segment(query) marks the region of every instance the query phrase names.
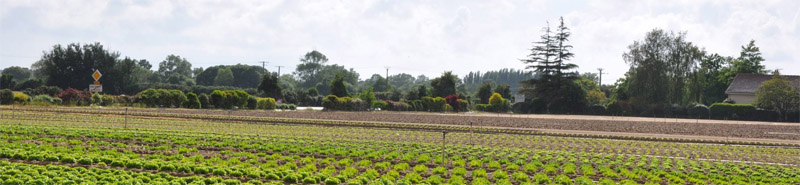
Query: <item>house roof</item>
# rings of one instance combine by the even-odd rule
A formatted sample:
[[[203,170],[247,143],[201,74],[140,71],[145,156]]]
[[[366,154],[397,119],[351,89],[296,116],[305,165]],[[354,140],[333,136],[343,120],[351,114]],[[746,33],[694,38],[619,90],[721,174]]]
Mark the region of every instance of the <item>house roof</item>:
[[[755,94],[756,89],[764,82],[772,79],[773,75],[749,74],[737,74],[737,75],[726,90],[726,94]],[[789,81],[796,86],[800,86],[800,76],[788,75],[782,75],[785,79]]]

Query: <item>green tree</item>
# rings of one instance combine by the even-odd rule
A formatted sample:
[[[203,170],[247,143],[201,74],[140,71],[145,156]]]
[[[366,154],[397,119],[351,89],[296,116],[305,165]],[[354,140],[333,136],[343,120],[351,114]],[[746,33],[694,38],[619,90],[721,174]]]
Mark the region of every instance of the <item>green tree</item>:
[[[31,76],[32,72],[30,69],[22,67],[16,66],[13,66],[3,69],[1,74],[6,75],[6,74],[14,76],[13,80],[17,82],[22,82],[29,79]]]
[[[233,73],[230,68],[223,68],[219,70],[218,70],[217,74],[214,80],[214,85],[219,86],[230,86],[233,84],[234,78]]]
[[[579,66],[567,62],[575,55],[570,52],[572,46],[567,43],[571,34],[561,18],[559,26],[555,32],[551,31],[549,24],[543,28],[544,34],[540,37],[541,41],[535,42],[534,46],[531,50],[530,58],[523,60],[523,63],[530,64],[525,68],[532,69],[537,73],[538,78],[534,78],[524,81],[525,87],[522,91],[532,95],[536,98],[546,101],[548,106],[559,109],[558,111],[551,110],[551,112],[577,112],[579,111],[563,110],[562,102],[557,102],[566,99],[572,100],[572,97],[564,97],[567,95],[562,92],[564,87],[570,87],[574,84],[573,80],[577,79],[577,72],[569,72]],[[580,99],[585,99],[582,95]]]
[[[760,63],[764,61],[761,55],[760,50],[755,44],[755,40],[751,40],[746,46],[742,46],[742,50],[738,59],[733,63],[733,67],[735,68],[737,72],[741,73],[764,74],[768,72],[765,68],[766,67]]]
[[[750,74],[767,74],[768,70],[765,70],[765,66],[761,64],[764,60],[761,56],[760,50],[755,44],[753,39],[746,45],[741,47],[742,49],[738,58],[729,60],[730,66],[725,68],[721,69],[721,75],[719,78],[720,81],[728,85],[732,82],[736,75],[741,73]]]
[[[13,75],[7,74],[3,74],[1,75],[0,76],[0,89],[11,89],[15,87],[16,86],[16,82],[12,79],[14,78]]]
[[[800,104],[800,90],[792,84],[794,83],[787,80],[776,71],[772,79],[763,83],[757,88],[755,93],[756,97],[755,101],[755,105],[760,108],[774,110],[779,113],[780,117],[785,120],[786,118],[787,112],[797,109]]]
[[[420,98],[424,97],[429,96],[428,90],[426,86],[423,84],[418,87],[417,94],[418,92],[417,97]]]
[[[693,67],[702,57],[704,52],[690,42],[685,40],[686,32],[676,34],[672,32],[666,32],[660,29],[655,29],[647,33],[644,41],[636,41],[632,44],[628,46],[629,51],[623,54],[623,58],[630,66],[630,85],[628,89],[631,95],[632,103],[640,105],[660,103],[686,103],[684,97],[686,97],[687,87],[686,83],[692,71]]]
[[[344,79],[344,75],[339,74],[335,76],[333,80],[331,82],[330,87],[331,95],[334,95],[338,97],[347,97],[348,95],[347,89],[345,85]]]
[[[81,45],[74,43],[66,46],[58,45],[53,46],[52,50],[45,52],[40,60],[34,63],[32,67],[35,75],[45,79],[47,85],[56,86],[63,89],[72,87],[82,89],[88,88],[88,84],[91,84],[93,80],[91,75],[95,70],[100,71],[103,75],[100,81],[104,87],[105,93],[118,94],[121,87],[128,84],[122,84],[120,78],[132,74],[117,70],[118,59],[120,54],[115,52],[110,52],[104,48],[101,44],[97,43]]]
[[[166,59],[159,63],[159,67],[158,72],[163,78],[161,79],[167,79],[167,82],[177,84],[184,83],[186,79],[191,79],[192,75],[192,64],[185,58],[181,58],[180,56],[171,54],[166,57]]]
[[[486,104],[490,101],[489,100],[493,93],[492,92],[492,87],[490,83],[483,83],[476,93],[476,95],[480,100],[480,104]]]
[[[187,102],[183,104],[188,108],[197,109],[203,108],[200,106],[202,106],[201,102],[197,94],[196,94],[192,92],[188,92],[185,96],[186,96]]]
[[[457,84],[459,80],[457,76],[453,75],[451,71],[448,71],[443,73],[440,77],[431,80],[431,86],[433,90],[433,94],[432,95],[436,97],[445,97],[449,95],[456,94],[456,84]]]
[[[319,74],[323,69],[328,60],[326,56],[317,50],[313,50],[313,51],[306,53],[303,58],[300,59],[301,63],[297,65],[295,73],[304,83],[304,87],[310,87],[324,80],[319,77]]]
[[[388,81],[384,78],[380,76],[378,76],[378,77],[372,85],[371,89],[372,88],[377,92],[385,92],[389,91],[390,87]]]
[[[267,73],[262,76],[260,85],[258,86],[258,90],[259,90],[265,93],[267,97],[270,97],[278,99],[281,98],[282,93],[282,89],[279,84],[278,74],[276,73]]]
[[[508,84],[498,84],[494,91],[495,93],[499,93],[501,96],[510,98],[512,97],[512,93]]]

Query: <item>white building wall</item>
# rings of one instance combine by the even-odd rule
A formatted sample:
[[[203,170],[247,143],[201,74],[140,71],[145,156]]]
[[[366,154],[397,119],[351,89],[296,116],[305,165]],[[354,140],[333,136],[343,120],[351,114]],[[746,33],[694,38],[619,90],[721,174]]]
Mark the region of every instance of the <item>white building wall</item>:
[[[734,100],[736,104],[751,104],[753,103],[755,99],[755,95],[741,94],[728,94],[728,97],[733,100]]]

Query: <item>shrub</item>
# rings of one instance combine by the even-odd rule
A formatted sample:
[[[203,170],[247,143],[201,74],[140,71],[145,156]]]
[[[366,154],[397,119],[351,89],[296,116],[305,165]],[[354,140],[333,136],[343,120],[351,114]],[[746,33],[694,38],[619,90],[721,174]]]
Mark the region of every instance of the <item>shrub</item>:
[[[407,103],[401,102],[397,102],[389,100],[385,100],[386,104],[385,110],[394,111],[408,111],[413,110],[412,106]]]
[[[274,98],[257,98],[257,109],[273,110],[276,109],[277,104]]]
[[[461,105],[458,100],[459,100],[459,96],[454,94],[453,95],[449,95],[445,97],[445,100],[447,104],[451,106],[452,110],[456,110],[457,111],[461,110]]]
[[[56,97],[62,99],[63,103],[63,104],[78,105],[88,105],[90,102],[90,93],[87,91],[80,91],[76,89],[70,88],[69,88],[56,95]]]
[[[13,102],[16,104],[27,104],[29,101],[30,103],[30,97],[27,95],[23,93],[19,92],[14,92],[13,95]]]
[[[386,110],[388,105],[389,104],[385,101],[383,101],[375,100],[374,102],[373,100],[371,107],[374,108],[378,109],[378,108],[382,110]],[[389,99],[388,101],[390,101]]]
[[[257,97],[250,95],[252,96],[248,96],[247,103],[247,109],[256,109],[257,105],[257,101],[258,101]]]
[[[184,104],[187,108],[198,109],[202,107],[202,105],[200,99],[197,94],[196,94],[192,92],[187,92],[189,93],[186,93],[187,102]]]
[[[59,93],[63,91],[62,89],[56,86],[40,86],[40,87],[24,89],[23,92],[29,95],[33,96],[40,95],[44,95],[55,96]]]
[[[293,104],[287,104],[283,103],[281,104],[277,104],[276,107],[277,109],[286,110],[296,110],[297,108],[297,106]]]
[[[698,104],[693,106],[688,110],[688,114],[690,118],[708,118],[709,116],[709,108],[706,106],[702,104]]]
[[[777,111],[769,110],[758,109],[751,114],[750,120],[757,121],[778,121],[780,117],[779,113]]]
[[[746,119],[750,118],[752,114],[756,111],[755,106],[748,104],[740,104],[718,103],[714,103],[710,108],[709,106],[710,113],[712,117],[719,119]]]
[[[608,113],[605,106],[597,104],[596,104],[589,107],[588,113],[592,115],[607,115]]]
[[[0,91],[0,103],[5,105],[12,104],[14,99],[14,95],[12,91],[8,89],[3,89],[1,90]]]
[[[213,108],[211,102],[210,103],[210,98],[208,94],[201,93],[198,97],[200,105],[200,107],[204,109]]]
[[[143,103],[149,107],[182,107],[183,103],[188,101],[187,96],[183,92],[179,90],[153,89],[147,89],[137,94],[138,102]]]
[[[246,92],[241,90],[215,90],[210,94],[211,102],[214,106],[216,108],[232,109],[235,108],[244,108],[247,104],[248,99],[250,95]]]
[[[41,94],[43,95],[38,95],[31,98],[31,102],[41,105],[60,105],[62,102],[62,100],[58,98],[55,98],[45,94]]]
[[[626,115],[631,115],[632,111],[632,107],[628,101],[612,101],[607,104],[607,110],[610,114],[615,115],[621,116]]]

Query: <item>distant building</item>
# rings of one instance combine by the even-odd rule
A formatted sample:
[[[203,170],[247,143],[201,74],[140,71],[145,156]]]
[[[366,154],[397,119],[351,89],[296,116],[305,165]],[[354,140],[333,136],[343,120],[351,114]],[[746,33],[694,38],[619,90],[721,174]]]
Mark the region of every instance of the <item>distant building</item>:
[[[725,93],[729,96],[727,97],[731,99],[737,104],[752,104],[755,99],[755,92],[758,87],[764,82],[772,79],[774,75],[748,74],[738,74],[731,83]],[[800,87],[800,76],[786,75],[782,75],[785,79],[793,83],[796,87]]]

